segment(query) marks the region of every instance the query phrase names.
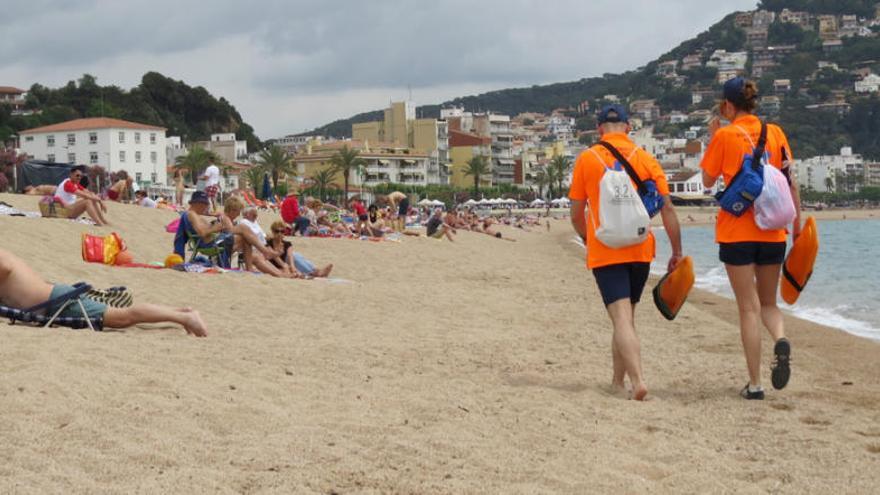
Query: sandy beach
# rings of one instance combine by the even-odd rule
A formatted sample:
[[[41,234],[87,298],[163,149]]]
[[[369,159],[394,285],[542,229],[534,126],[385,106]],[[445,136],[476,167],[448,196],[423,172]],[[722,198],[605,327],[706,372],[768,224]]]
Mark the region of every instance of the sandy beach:
[[[208,339],[189,338],[181,328],[159,325],[103,333],[0,325],[0,493],[696,493],[873,493],[880,485],[880,344],[787,316],[786,325],[794,347],[792,381],[783,392],[769,391],[765,402],[743,401],[737,393],[747,380],[733,301],[696,290],[675,322],[664,321],[646,294],[636,312],[651,400],[642,404],[610,395],[610,329],[593,279],[565,219],[529,233],[502,227],[515,244],[464,231],[452,243],[421,238],[390,242],[294,238],[294,245],[317,264],[335,263],[334,276],[351,282],[284,280],[249,274],[208,275],[86,264],[80,257],[80,233],[120,233],[138,262],[160,261],[171,252],[172,235],[163,231],[173,212],[110,204],[111,228],[97,228],[64,220],[0,216],[0,246],[25,259],[51,282],[87,281],[98,287],[128,285],[138,301],[192,306],[201,311],[209,327]],[[37,198],[0,194],[0,200],[24,210],[37,211]],[[770,342],[765,333],[763,376],[769,386]],[[259,218],[265,229],[277,216],[264,211]]]

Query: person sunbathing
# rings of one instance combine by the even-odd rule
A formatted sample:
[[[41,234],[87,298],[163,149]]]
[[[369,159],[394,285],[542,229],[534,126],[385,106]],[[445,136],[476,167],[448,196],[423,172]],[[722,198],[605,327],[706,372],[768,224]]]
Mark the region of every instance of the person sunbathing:
[[[426,225],[426,233],[429,238],[441,239],[445,236],[450,242],[454,242],[452,235],[454,229],[444,222],[442,210],[438,208],[436,209]]]
[[[173,308],[152,304],[136,304],[126,308],[114,308],[84,296],[80,299],[90,318],[103,317],[104,326],[111,328],[126,328],[143,323],[152,323],[169,322],[180,324],[191,335],[202,337],[207,336],[207,328],[198,311],[188,308]],[[0,249],[0,298],[6,306],[22,309],[29,308],[61,296],[73,290],[73,286],[47,283],[22,260],[6,250]],[[78,306],[71,305],[59,315],[63,317],[83,317]],[[46,313],[53,312],[51,307]]]
[[[85,213],[99,226],[109,225],[103,214],[108,211],[100,197],[83,187],[80,182],[86,170],[85,166],[80,165],[70,169],[70,176],[59,184],[55,192],[54,201],[61,203],[66,211],[67,218],[74,219]]]
[[[57,189],[57,186],[49,184],[43,184],[45,185],[30,186],[26,186],[23,192],[27,195],[52,196],[54,195]]]
[[[115,182],[107,191],[107,196],[110,200],[119,202],[130,199],[129,191],[131,190],[133,181],[132,178],[126,175],[122,175],[123,178]]]
[[[482,233],[489,235],[496,238],[501,239],[512,242],[516,242],[516,240],[511,238],[507,238],[503,237],[501,232],[497,231],[492,228],[494,221],[491,217],[487,217],[482,224]]]
[[[252,271],[254,267],[261,272],[280,278],[298,278],[278,268],[269,261],[278,258],[284,253],[277,252],[266,245],[266,236],[256,221],[258,215],[255,207],[244,208],[242,201],[235,196],[226,201],[223,214],[220,221],[225,231],[234,235],[233,251],[241,253],[244,257],[246,270]],[[244,210],[246,214],[236,225],[234,222]]]
[[[267,239],[267,246],[277,252],[283,253],[281,257],[269,261],[278,268],[293,275],[299,274],[306,277],[327,277],[333,269],[333,265],[329,264],[319,270],[308,260],[302,255],[294,251],[292,244],[284,239],[285,235],[286,226],[283,221],[276,221],[271,226],[272,236]]]

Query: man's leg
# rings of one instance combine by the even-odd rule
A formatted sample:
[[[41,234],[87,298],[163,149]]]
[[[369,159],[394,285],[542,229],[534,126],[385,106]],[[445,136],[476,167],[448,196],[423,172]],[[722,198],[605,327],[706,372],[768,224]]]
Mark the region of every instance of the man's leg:
[[[760,374],[761,340],[758,325],[759,316],[761,312],[761,305],[758,295],[755,278],[755,265],[753,264],[739,266],[735,265],[725,264],[726,269],[730,283],[735,295],[739,313],[741,337],[749,375],[750,386],[755,389],[761,385]]]
[[[83,214],[86,210],[88,206],[89,202],[86,200],[79,200],[72,205],[66,207],[67,213],[67,217],[71,219],[76,219]]]
[[[635,331],[633,319],[633,305],[628,297],[613,302],[606,307],[611,318],[614,329],[613,343],[617,346],[623,365],[632,385],[633,399],[638,400],[644,399],[648,391],[642,377],[640,350],[640,343]]]
[[[137,304],[127,308],[108,308],[104,315],[104,325],[113,328],[127,328],[142,323],[174,322],[182,325],[188,333],[197,336],[207,336],[207,328],[198,311],[185,308],[175,309],[163,306],[151,304]]]
[[[104,216],[101,206],[97,201],[90,201],[89,202],[94,209],[97,216],[104,225],[108,225],[109,223]]]

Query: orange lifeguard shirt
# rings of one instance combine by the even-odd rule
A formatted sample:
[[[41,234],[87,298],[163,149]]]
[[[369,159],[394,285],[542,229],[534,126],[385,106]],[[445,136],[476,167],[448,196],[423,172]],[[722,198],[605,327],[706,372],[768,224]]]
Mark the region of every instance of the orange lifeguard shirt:
[[[739,171],[745,156],[751,154],[760,137],[761,124],[759,118],[753,115],[738,117],[730,124],[718,130],[710,141],[700,165],[705,172],[712,177],[722,176],[727,185]],[[716,243],[751,242],[783,242],[787,239],[785,229],[765,231],[759,228],[755,222],[753,208],[749,208],[743,215],[737,217],[719,208],[716,225]],[[765,150],[769,157],[768,162],[781,170],[783,166],[783,149],[788,161],[793,159],[790,147],[786,137],[781,128],[773,124],[767,124],[767,137]],[[743,131],[751,137],[750,142]]]
[[[616,166],[616,160],[612,154],[603,147],[595,146],[591,148],[601,157],[601,162],[592,151],[586,150],[580,154],[575,163],[569,194],[570,200],[586,200],[589,206],[586,229],[587,233],[587,250],[586,257],[587,265],[590,269],[609,265],[633,262],[651,262],[655,254],[655,239],[651,232],[643,243],[616,249],[602,244],[595,236],[595,229],[599,222],[599,183],[606,169]],[[632,142],[625,133],[608,133],[601,138],[615,147],[628,160],[641,180],[654,180],[661,195],[667,196],[670,192],[664,172],[655,158]]]

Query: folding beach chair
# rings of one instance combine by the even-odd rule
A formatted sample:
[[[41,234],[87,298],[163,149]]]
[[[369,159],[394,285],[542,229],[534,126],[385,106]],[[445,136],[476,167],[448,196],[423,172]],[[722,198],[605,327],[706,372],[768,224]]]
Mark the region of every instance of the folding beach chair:
[[[103,317],[90,318],[81,300],[82,296],[93,288],[89,285],[81,282],[74,285],[74,290],[63,295],[26,309],[18,309],[0,305],[0,317],[9,318],[12,325],[18,322],[33,324],[45,328],[55,325],[59,325],[75,329],[89,328],[94,331],[103,331]],[[70,306],[80,309],[82,317],[64,317],[59,315]],[[59,308],[51,315],[47,314],[48,307],[60,304]]]
[[[191,234],[187,231],[187,246],[191,254],[188,261],[193,262],[197,255],[201,255],[205,256],[215,264],[224,268],[229,268],[230,264],[230,257],[222,243],[217,243],[216,240],[209,245],[204,244],[200,236]]]

